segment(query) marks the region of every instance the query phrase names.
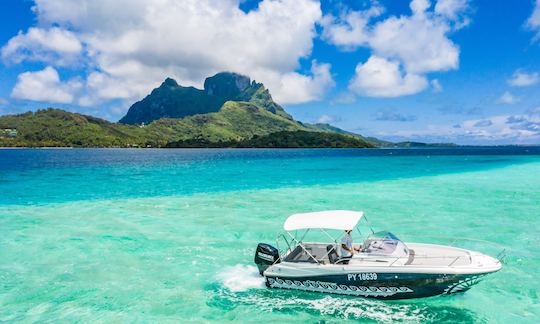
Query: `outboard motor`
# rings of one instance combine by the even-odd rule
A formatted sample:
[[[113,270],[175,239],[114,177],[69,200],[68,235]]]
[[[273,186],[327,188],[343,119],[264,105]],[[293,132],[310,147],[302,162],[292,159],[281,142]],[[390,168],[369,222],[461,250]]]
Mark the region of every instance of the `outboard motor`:
[[[275,263],[279,263],[279,250],[274,247],[268,244],[264,243],[259,243],[257,247],[255,255],[254,260],[259,270],[260,275],[263,275],[263,272],[270,266]]]

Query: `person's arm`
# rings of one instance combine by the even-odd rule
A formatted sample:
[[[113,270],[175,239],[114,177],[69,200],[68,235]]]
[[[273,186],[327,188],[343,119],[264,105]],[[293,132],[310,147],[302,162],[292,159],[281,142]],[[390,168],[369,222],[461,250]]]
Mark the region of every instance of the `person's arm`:
[[[341,246],[342,248],[348,251],[352,254],[354,254],[354,248],[348,248],[346,244],[342,243]]]

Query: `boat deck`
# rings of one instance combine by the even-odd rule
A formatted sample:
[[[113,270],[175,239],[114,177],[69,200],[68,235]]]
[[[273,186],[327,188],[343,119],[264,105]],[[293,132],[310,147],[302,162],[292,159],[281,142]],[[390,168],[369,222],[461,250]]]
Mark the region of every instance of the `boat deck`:
[[[370,255],[362,253],[355,254],[353,258],[349,261],[349,265],[359,266],[363,265],[368,266],[382,266],[380,265],[397,266],[426,267],[446,267],[450,266],[457,267],[470,265],[472,261],[472,256],[468,251],[461,249],[447,246],[413,243],[408,243],[409,253],[408,257],[397,257],[381,255]],[[328,252],[334,245],[326,243],[305,243],[305,250],[298,245],[289,253],[284,257],[283,261],[297,263],[311,263],[332,264],[333,259],[330,257]]]
[[[469,252],[465,250],[445,246],[424,244],[416,244],[412,243],[408,245],[411,251],[412,250],[414,255],[411,262],[406,265],[419,266],[465,266],[470,265],[472,260]]]

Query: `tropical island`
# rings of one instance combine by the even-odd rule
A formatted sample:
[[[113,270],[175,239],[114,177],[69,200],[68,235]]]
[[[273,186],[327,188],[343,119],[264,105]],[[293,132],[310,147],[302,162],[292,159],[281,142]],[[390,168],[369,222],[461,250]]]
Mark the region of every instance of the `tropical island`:
[[[362,148],[400,146],[411,146],[411,143],[393,143],[349,132],[327,124],[310,124],[297,121],[272,99],[271,94],[262,83],[258,83],[243,75],[229,72],[221,72],[205,80],[203,89],[182,86],[170,77],[143,99],[133,104],[125,115],[116,123],[92,116],[51,108],[15,115],[0,116],[0,147],[124,147],[193,148],[198,147],[267,148]],[[415,145],[427,145],[422,142]]]

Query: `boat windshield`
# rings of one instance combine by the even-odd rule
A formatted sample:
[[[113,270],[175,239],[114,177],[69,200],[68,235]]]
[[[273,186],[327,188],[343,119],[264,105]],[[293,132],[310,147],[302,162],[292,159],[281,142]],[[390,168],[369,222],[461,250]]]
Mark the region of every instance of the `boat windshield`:
[[[381,231],[370,235],[364,242],[362,250],[363,253],[378,255],[385,255],[400,256],[408,254],[408,250],[405,244],[398,238],[390,232],[386,231]]]

